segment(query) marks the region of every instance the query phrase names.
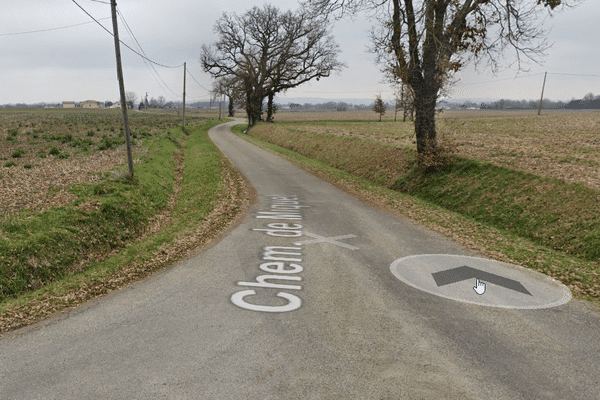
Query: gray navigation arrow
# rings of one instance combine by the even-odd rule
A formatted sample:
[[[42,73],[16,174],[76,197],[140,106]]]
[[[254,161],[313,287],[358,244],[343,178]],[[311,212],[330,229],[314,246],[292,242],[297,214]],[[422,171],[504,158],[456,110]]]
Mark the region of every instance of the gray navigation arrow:
[[[438,287],[475,278],[479,279],[483,281],[507,288],[524,294],[532,296],[532,295],[520,282],[467,266],[459,267],[432,273],[432,275]]]

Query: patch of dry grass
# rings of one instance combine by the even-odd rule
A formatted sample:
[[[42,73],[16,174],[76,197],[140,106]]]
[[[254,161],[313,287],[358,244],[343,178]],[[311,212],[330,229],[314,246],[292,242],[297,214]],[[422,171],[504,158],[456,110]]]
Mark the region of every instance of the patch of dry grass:
[[[589,188],[600,190],[600,112],[545,111],[539,117],[535,111],[450,111],[439,114],[437,121],[439,137],[455,148],[458,156],[484,161],[544,177],[554,178],[571,182],[578,182]],[[370,111],[333,112],[280,112],[276,115],[281,125],[298,131],[329,134],[344,137],[356,137],[399,146],[416,147],[414,139],[414,125],[411,121],[394,123],[388,114],[386,122],[373,121],[378,115]],[[367,120],[355,121],[362,118]]]
[[[124,142],[122,131],[122,118],[119,110],[1,110],[0,118],[0,220],[24,210],[40,212],[49,208],[68,204],[76,198],[68,189],[71,185],[79,183],[96,183],[102,180],[107,172],[126,162],[125,144],[120,144],[105,150],[98,149],[104,137],[114,141]],[[130,116],[130,126],[133,138],[133,156],[143,155],[147,150],[145,141],[165,129],[175,127],[182,123],[177,115],[132,112]],[[68,155],[68,158],[61,158],[57,155],[50,154],[52,148],[56,148],[60,154]],[[22,156],[18,158],[12,157],[17,149],[23,150]],[[13,161],[17,165],[10,167],[2,166],[9,161]],[[198,121],[198,115],[190,116],[190,122]]]

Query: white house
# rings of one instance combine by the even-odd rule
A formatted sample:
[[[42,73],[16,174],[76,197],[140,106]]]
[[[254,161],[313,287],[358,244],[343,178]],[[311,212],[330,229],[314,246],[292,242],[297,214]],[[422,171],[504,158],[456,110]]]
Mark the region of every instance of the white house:
[[[62,107],[65,108],[75,108],[75,102],[73,101],[63,101],[62,103]]]

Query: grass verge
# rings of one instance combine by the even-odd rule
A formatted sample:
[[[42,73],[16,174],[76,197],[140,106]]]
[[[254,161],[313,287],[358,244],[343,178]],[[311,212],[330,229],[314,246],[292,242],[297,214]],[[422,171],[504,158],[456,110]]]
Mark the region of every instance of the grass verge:
[[[219,122],[214,120],[191,128],[191,135],[187,136],[179,129],[172,129],[155,142],[146,156],[136,166],[136,180],[116,176],[96,185],[78,185],[71,189],[78,197],[74,204],[35,215],[20,215],[19,220],[12,221],[13,228],[9,238],[3,232],[2,277],[15,292],[5,294],[0,306],[0,332],[11,330],[41,319],[56,312],[105,294],[143,277],[185,256],[192,250],[214,237],[226,227],[242,209],[247,198],[245,185],[241,177],[208,138],[208,129]],[[11,256],[11,266],[3,261]],[[32,234],[26,235],[32,229],[37,230]]]
[[[577,297],[593,301],[596,305],[600,305],[600,263],[594,251],[599,248],[598,233],[599,211],[597,207],[599,194],[595,191],[560,181],[538,177],[470,160],[458,160],[449,170],[434,174],[420,175],[414,166],[414,152],[396,148],[397,156],[405,155],[404,159],[389,159],[390,147],[365,140],[321,134],[303,136],[302,132],[276,132],[268,126],[258,125],[247,135],[239,135],[260,146],[283,155],[292,161],[373,205],[385,208],[409,217],[433,230],[443,233],[464,246],[488,257],[524,266],[544,273],[566,284]],[[384,168],[385,173],[377,172],[382,161],[392,163]],[[238,134],[243,129],[234,127]]]

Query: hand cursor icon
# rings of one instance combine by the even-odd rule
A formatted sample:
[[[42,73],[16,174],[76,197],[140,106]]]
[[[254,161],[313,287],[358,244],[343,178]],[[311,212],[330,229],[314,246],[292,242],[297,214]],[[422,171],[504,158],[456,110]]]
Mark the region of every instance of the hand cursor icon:
[[[478,295],[483,295],[485,292],[486,288],[486,284],[478,279],[476,279],[476,286],[474,287],[473,288]]]

